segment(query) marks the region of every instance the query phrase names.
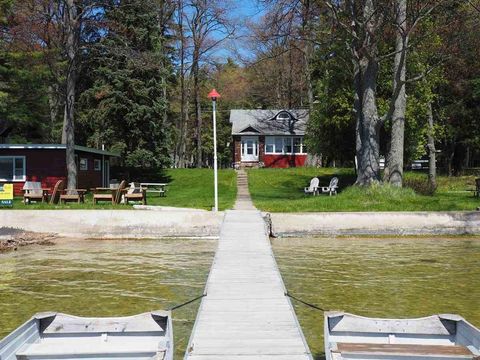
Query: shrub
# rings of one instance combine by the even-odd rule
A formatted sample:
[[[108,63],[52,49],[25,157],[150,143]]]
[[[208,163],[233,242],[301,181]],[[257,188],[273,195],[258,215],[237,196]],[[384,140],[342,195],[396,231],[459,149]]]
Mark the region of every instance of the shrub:
[[[414,190],[417,194],[429,196],[433,196],[436,192],[436,188],[429,182],[427,178],[421,177],[410,177],[404,179],[403,184],[405,188],[409,188]]]

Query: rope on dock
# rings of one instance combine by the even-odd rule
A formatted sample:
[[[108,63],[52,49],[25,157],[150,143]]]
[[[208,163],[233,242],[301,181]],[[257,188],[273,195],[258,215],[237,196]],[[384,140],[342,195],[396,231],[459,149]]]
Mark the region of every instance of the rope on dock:
[[[290,298],[299,302],[309,307],[319,311],[325,312],[329,311],[329,310],[322,308],[318,306],[304,301],[292,295],[287,291],[286,293],[285,291],[285,296],[290,297]]]
[[[197,297],[187,301],[181,304],[173,306],[167,309],[168,311],[172,311],[180,308],[190,304],[201,299],[207,295],[206,293],[203,294]]]

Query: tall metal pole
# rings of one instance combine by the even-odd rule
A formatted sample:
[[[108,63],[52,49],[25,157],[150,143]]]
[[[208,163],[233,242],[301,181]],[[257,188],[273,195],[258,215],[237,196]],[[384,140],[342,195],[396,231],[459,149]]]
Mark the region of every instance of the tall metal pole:
[[[218,213],[218,177],[217,156],[217,144],[216,123],[216,98],[212,98],[213,110],[213,130],[214,152],[214,211]]]

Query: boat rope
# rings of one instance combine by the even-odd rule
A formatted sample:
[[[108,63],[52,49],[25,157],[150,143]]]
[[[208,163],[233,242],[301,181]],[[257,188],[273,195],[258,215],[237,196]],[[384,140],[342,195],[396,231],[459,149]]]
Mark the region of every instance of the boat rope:
[[[203,294],[197,297],[187,301],[181,304],[176,305],[169,308],[166,310],[172,311],[180,308],[190,304],[201,299],[207,295],[208,294],[204,293]]]
[[[319,311],[325,312],[329,311],[329,310],[322,308],[318,306],[304,301],[292,295],[287,291],[286,293],[285,291],[285,296],[286,296],[303,304],[309,307]]]

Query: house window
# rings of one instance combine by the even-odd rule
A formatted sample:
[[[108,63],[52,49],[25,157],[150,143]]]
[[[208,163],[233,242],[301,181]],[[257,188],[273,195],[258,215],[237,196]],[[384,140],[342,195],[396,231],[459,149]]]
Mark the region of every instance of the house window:
[[[86,158],[80,158],[79,166],[80,170],[84,171],[88,170],[88,159]]]
[[[294,137],[296,138],[293,138],[293,152],[298,154],[301,153],[302,153],[302,138],[298,137]]]
[[[280,137],[275,137],[275,146],[274,153],[280,154],[283,153],[283,139]]]
[[[288,154],[292,153],[292,138],[290,137],[285,137],[284,140],[284,153]]]
[[[25,156],[2,156],[0,159],[0,181],[25,181],[26,179]]]
[[[272,137],[266,137],[265,142],[265,153],[274,153],[275,145],[274,138]]]
[[[290,117],[289,113],[285,112],[282,112],[278,114],[277,117],[278,120],[289,120],[290,118]]]
[[[101,171],[101,160],[99,159],[94,159],[94,170],[97,171]]]
[[[303,137],[283,137],[267,136],[265,140],[265,153],[268,154],[306,154],[306,147],[303,143]]]

